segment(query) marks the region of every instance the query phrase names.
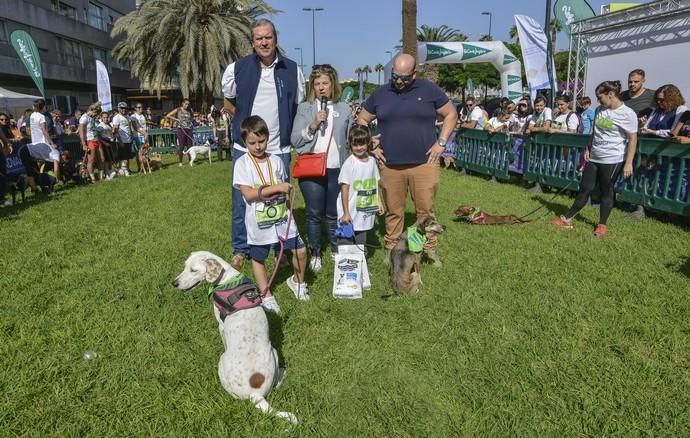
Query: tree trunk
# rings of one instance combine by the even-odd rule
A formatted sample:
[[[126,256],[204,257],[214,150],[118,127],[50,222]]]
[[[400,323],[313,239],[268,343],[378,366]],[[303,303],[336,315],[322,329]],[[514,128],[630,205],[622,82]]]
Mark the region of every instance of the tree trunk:
[[[403,52],[412,55],[418,63],[417,56],[417,42],[416,29],[417,7],[416,0],[402,0],[402,30]]]

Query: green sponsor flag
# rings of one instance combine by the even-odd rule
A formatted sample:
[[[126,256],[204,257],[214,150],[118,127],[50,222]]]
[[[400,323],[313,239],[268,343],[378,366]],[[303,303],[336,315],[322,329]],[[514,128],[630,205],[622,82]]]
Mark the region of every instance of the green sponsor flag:
[[[474,89],[473,82],[471,78],[468,78],[467,82],[466,83],[466,87],[467,91],[469,94],[473,94],[474,93]]]
[[[426,56],[426,61],[434,60],[448,56],[457,53],[455,50],[452,50],[442,46],[431,44],[426,44],[427,53]]]
[[[491,50],[481,47],[463,43],[462,45],[463,51],[462,60],[471,59],[485,54],[490,52]]]
[[[45,96],[43,82],[42,67],[38,50],[32,38],[27,32],[21,30],[17,30],[11,33],[11,43],[36,85],[40,92],[41,96]]]
[[[514,62],[517,61],[517,58],[513,56],[508,54],[504,54],[503,63],[503,65],[506,65]]]
[[[570,33],[570,24],[574,22],[590,18],[596,14],[586,0],[556,0],[554,7],[554,16],[562,25],[563,30],[569,35]]]
[[[347,86],[342,92],[342,96],[341,98],[344,102],[349,103],[352,99],[354,95],[354,90],[351,86]]]
[[[509,91],[508,93],[508,97],[510,100],[514,100],[519,98],[522,97],[522,93],[513,91]]]

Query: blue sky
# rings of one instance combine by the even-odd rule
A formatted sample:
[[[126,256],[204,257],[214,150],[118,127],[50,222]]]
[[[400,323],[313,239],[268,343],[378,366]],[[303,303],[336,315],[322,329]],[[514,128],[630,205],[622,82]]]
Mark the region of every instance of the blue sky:
[[[325,10],[316,13],[316,64],[329,63],[337,69],[341,79],[356,78],[354,71],[358,66],[368,65],[373,68],[377,63],[385,64],[390,56],[386,51],[392,51],[401,38],[401,0],[266,0],[269,5],[283,12],[271,18],[279,31],[279,44],[292,59],[300,63],[298,47],[302,48],[306,75],[313,65],[312,46],[312,13],[303,11],[302,7],[321,7]],[[545,17],[545,0],[417,0],[417,26],[424,24],[432,26],[446,25],[459,30],[469,36],[470,41],[478,40],[481,35],[488,33],[489,17],[480,14],[483,10],[492,12],[492,35],[495,40],[507,40],[510,27],[514,24],[513,15],[518,14],[530,15],[542,24]],[[612,1],[590,0],[590,4],[598,15],[601,5],[608,4]],[[568,44],[567,36],[562,32],[558,38],[558,49],[566,49]],[[376,82],[376,75],[370,75],[370,82]]]

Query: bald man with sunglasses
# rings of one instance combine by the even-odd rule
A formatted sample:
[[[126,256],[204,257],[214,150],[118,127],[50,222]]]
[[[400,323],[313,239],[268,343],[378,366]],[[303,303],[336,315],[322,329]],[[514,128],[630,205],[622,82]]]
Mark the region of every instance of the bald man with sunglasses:
[[[408,190],[412,196],[418,220],[433,214],[435,197],[438,188],[440,172],[439,159],[445,148],[447,140],[455,128],[458,117],[456,108],[441,88],[429,81],[417,78],[416,61],[410,54],[400,54],[395,59],[391,75],[391,83],[376,90],[365,102],[357,120],[359,124],[368,125],[376,118],[379,132],[370,153],[380,162],[381,185],[386,206],[386,229],[385,244],[387,255],[404,229],[404,211]],[[434,266],[442,266],[436,251],[437,239],[429,239],[424,246],[424,253]],[[436,138],[435,123],[438,116],[443,120],[440,135]]]

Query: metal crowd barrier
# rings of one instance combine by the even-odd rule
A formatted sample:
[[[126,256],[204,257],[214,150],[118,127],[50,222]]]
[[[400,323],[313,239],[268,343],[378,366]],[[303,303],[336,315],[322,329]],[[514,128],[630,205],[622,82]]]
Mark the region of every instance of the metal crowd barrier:
[[[513,160],[514,156],[511,144],[511,137],[502,133],[490,133],[480,130],[466,129],[462,129],[457,132],[455,139],[456,161],[456,166],[483,174],[505,180],[509,179],[509,167]]]
[[[584,152],[589,140],[587,135],[556,133],[539,133],[528,136],[493,134],[478,130],[461,130],[457,131],[455,144],[456,154],[456,167],[467,169],[484,175],[507,179],[510,172],[522,174],[524,179],[557,188],[569,187],[573,191],[579,190],[579,168],[583,162]],[[616,186],[619,200],[677,215],[690,216],[690,147],[654,137],[639,137],[633,175],[629,180],[619,179]]]
[[[690,198],[688,194],[690,175],[690,146],[671,142],[667,139],[640,137],[632,177],[619,182],[619,199],[631,203],[677,215],[690,216]]]

